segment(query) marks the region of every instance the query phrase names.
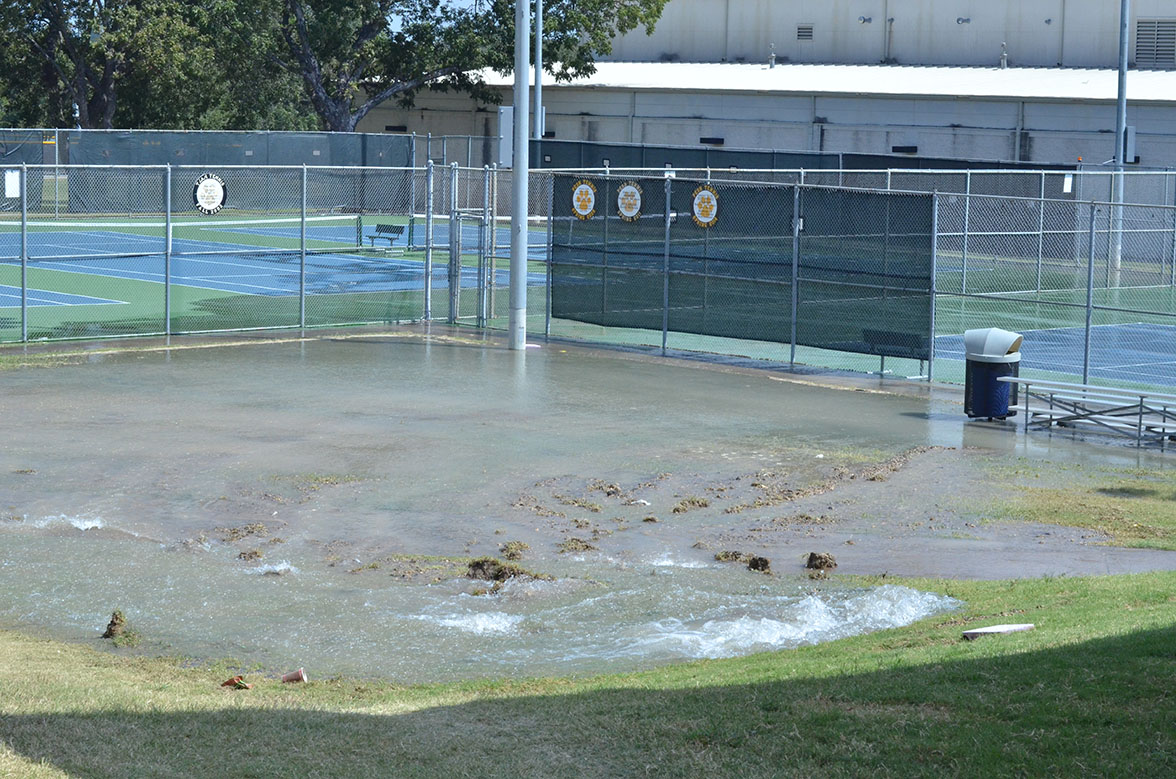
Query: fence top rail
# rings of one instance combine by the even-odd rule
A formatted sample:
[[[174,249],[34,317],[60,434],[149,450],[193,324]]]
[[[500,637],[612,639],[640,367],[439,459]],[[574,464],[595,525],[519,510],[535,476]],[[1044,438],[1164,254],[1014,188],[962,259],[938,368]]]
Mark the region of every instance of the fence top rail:
[[[1060,391],[1082,393],[1091,395],[1112,396],[1159,400],[1176,404],[1176,394],[1168,394],[1142,390],[1134,390],[1096,385],[1063,382],[1012,376],[997,377],[997,381],[1009,383],[1014,383],[1027,387],[1032,386]]]
[[[338,170],[361,171],[424,171],[425,167],[399,166],[344,165],[262,165],[237,163],[175,164],[105,164],[83,163],[58,164],[50,163],[8,163],[0,162],[0,168],[12,169],[24,167],[31,170],[90,169],[96,170],[119,169],[145,170],[188,169],[210,169],[281,170]],[[480,168],[461,168],[461,170],[484,170]]]
[[[572,171],[607,171],[611,170],[644,171],[663,173],[668,170],[676,172],[691,171],[733,171],[742,173],[811,174],[831,175],[840,174],[868,174],[883,175],[887,173],[909,175],[966,175],[977,176],[1013,174],[1019,176],[1108,176],[1119,175],[1114,171],[1035,169],[980,169],[946,168],[927,169],[921,168],[887,168],[883,169],[839,168],[759,168],[723,165],[696,167],[648,167],[619,165],[563,168],[543,168],[538,170],[563,172]],[[1176,171],[1166,170],[1135,170],[1121,172],[1126,176],[1176,176]]]

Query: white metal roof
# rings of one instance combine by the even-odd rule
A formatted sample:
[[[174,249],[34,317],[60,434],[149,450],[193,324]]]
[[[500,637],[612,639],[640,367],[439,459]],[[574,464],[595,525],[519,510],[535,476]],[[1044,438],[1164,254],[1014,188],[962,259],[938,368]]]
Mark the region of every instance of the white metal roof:
[[[546,78],[544,88],[560,87],[776,94],[929,97],[959,97],[1014,100],[1115,101],[1117,97],[1117,71],[1112,69],[1024,68],[801,64],[779,64],[770,69],[767,64],[600,62],[594,75],[569,82],[554,82]],[[1176,71],[1128,71],[1127,90],[1129,103],[1176,102]],[[485,74],[488,83],[506,88],[513,85],[513,75]]]

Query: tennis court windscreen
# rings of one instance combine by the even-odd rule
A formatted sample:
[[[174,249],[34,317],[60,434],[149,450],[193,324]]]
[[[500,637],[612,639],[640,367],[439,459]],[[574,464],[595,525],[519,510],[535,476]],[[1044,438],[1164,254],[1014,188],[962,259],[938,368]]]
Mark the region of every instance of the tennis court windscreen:
[[[929,352],[933,197],[801,187],[798,201],[795,187],[765,184],[554,175],[551,272],[552,317],[603,325],[679,332],[789,343],[793,336],[794,285],[796,343],[838,350],[922,358]],[[800,248],[797,263],[793,259],[794,227]],[[794,224],[794,208],[804,217]]]

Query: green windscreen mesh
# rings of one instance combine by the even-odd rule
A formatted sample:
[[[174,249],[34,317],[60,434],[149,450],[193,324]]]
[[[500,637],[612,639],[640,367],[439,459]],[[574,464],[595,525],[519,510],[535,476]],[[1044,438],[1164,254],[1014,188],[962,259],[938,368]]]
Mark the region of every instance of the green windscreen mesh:
[[[831,349],[919,359],[930,359],[933,201],[929,195],[863,192],[832,189],[803,189],[801,195],[800,258],[798,276],[797,344]]]
[[[931,196],[802,187],[798,197],[794,187],[671,179],[635,179],[557,175],[553,177],[551,276],[551,317],[611,326],[671,331],[786,343],[798,344],[846,351],[926,359],[930,357],[933,201]],[[793,259],[794,209],[800,210],[799,258]]]

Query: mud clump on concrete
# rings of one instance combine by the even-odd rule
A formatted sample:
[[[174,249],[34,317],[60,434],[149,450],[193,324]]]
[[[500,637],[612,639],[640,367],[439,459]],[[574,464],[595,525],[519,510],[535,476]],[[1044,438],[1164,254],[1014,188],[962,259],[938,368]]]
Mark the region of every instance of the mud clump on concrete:
[[[258,522],[235,527],[220,527],[214,528],[214,532],[220,533],[222,537],[222,541],[226,543],[233,543],[251,536],[266,537],[269,533],[269,528],[263,523]]]
[[[550,576],[529,571],[511,563],[506,563],[492,557],[483,557],[472,560],[468,563],[466,577],[473,579],[502,583],[512,578],[521,577],[539,580],[552,580]]]
[[[747,566],[749,570],[760,572],[767,574],[771,574],[770,566],[770,562],[768,558],[761,556],[750,556],[747,561]]]
[[[597,547],[582,539],[574,537],[570,538],[558,545],[558,551],[561,553],[571,553],[592,551],[597,550]]]
[[[838,567],[833,555],[825,552],[813,552],[809,554],[806,564],[806,568],[816,570],[828,570]]]
[[[102,634],[102,638],[113,639],[122,635],[126,632],[128,625],[125,617],[121,610],[115,610],[113,613],[104,633]]]
[[[671,509],[671,513],[676,514],[681,514],[696,508],[705,508],[710,506],[710,499],[704,497],[690,496],[681,500]]]
[[[524,552],[530,549],[530,545],[521,541],[510,541],[500,545],[500,552],[505,559],[514,561],[522,558]]]

